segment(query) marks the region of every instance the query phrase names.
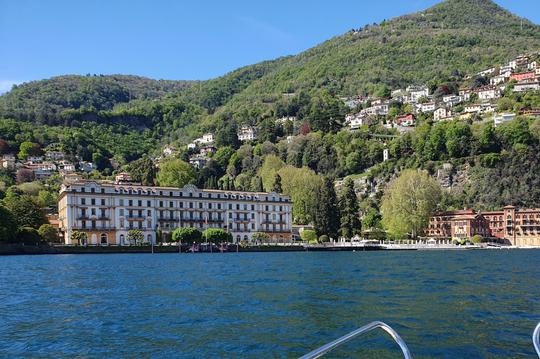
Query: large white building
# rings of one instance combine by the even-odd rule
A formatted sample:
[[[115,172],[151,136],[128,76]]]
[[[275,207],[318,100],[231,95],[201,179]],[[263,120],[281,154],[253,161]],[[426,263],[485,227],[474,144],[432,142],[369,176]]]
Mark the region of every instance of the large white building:
[[[65,244],[112,245],[128,245],[128,232],[133,229],[140,230],[144,235],[144,241],[155,243],[157,232],[170,233],[176,228],[185,227],[193,227],[202,230],[209,228],[221,228],[232,234],[234,241],[251,241],[254,233],[260,232],[267,233],[273,241],[287,241],[291,239],[292,217],[292,203],[288,197],[274,193],[203,190],[190,185],[183,188],[152,187],[135,184],[85,180],[78,178],[73,181],[64,183],[60,191],[59,208],[60,229],[64,232]],[[79,243],[71,237],[75,231],[86,233],[87,243]]]

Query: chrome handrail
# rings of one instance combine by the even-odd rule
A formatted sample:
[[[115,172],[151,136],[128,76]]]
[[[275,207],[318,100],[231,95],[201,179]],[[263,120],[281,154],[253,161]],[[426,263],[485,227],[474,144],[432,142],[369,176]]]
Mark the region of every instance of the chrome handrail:
[[[540,322],[535,329],[533,333],[533,337],[532,338],[534,347],[539,358],[540,358]]]
[[[301,359],[313,359],[321,357],[335,348],[351,340],[358,336],[366,333],[375,329],[380,328],[387,332],[392,338],[399,346],[403,353],[405,359],[412,359],[410,352],[404,340],[400,337],[398,333],[388,325],[384,323],[379,321],[375,321],[356,330],[348,334],[317,349],[299,358]]]

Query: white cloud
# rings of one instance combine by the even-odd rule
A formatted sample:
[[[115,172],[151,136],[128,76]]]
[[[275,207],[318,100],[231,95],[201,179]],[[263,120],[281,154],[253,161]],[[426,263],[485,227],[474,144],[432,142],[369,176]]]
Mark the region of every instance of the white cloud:
[[[0,95],[11,90],[12,86],[21,83],[21,81],[7,80],[0,80]]]

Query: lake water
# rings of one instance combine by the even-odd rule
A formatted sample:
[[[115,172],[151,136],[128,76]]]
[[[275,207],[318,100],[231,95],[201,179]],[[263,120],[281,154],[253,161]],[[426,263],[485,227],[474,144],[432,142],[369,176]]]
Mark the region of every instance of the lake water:
[[[76,255],[0,257],[0,357],[17,358],[75,358],[172,358],[294,358],[374,320],[381,320],[394,327],[408,344],[414,358],[535,358],[530,335],[540,319],[540,250],[495,251],[434,252],[277,253]],[[401,358],[399,349],[383,331],[377,331],[349,343],[327,357]]]

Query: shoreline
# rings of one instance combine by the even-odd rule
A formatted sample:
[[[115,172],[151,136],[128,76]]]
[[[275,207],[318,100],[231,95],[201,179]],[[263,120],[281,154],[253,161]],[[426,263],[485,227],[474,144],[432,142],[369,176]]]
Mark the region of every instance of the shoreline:
[[[139,253],[155,254],[170,253],[183,254],[212,253],[218,254],[225,253],[303,252],[351,252],[374,251],[460,251],[483,250],[511,250],[540,249],[539,247],[521,247],[505,246],[499,247],[477,246],[420,246],[412,245],[395,247],[382,245],[356,246],[325,246],[285,245],[281,244],[273,245],[264,245],[244,247],[234,245],[230,245],[221,249],[217,246],[210,247],[210,246],[201,245],[197,251],[191,251],[191,245],[182,245],[181,252],[179,253],[178,246],[129,246],[72,246],[26,245],[19,243],[4,243],[0,245],[0,256],[19,255],[79,254],[128,254]]]

